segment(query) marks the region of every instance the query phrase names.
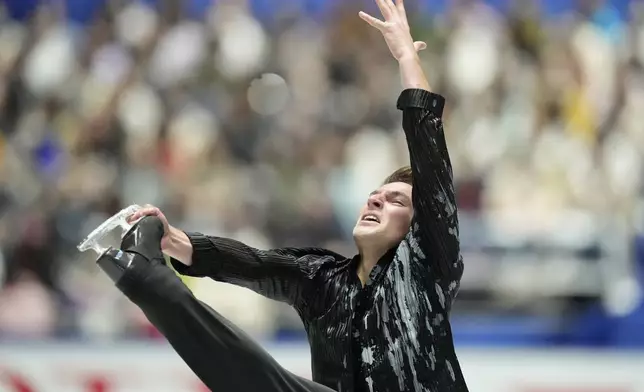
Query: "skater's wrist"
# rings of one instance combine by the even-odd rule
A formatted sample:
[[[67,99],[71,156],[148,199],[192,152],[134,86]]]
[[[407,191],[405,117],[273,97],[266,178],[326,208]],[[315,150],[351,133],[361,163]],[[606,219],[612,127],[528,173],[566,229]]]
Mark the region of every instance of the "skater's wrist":
[[[170,225],[168,235],[168,239],[163,250],[165,254],[175,259],[185,265],[189,267],[192,263],[193,247],[187,234],[183,231]]]

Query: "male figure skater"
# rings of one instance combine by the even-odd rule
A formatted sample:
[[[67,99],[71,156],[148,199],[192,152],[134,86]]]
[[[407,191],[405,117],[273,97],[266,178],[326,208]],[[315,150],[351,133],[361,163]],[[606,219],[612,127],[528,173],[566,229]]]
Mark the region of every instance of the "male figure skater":
[[[159,209],[149,206],[130,216],[130,222],[139,221],[124,238],[120,250],[112,251],[98,261],[120,290],[142,309],[149,319],[165,336],[176,351],[209,388],[215,391],[265,392],[348,391],[406,392],[410,391],[463,392],[467,389],[454,349],[448,316],[463,270],[458,237],[458,224],[451,168],[442,126],[443,96],[431,93],[417,54],[426,45],[412,40],[402,0],[376,0],[385,21],[360,12],[360,18],[381,31],[392,54],[399,63],[403,88],[396,107],[403,111],[403,126],[410,152],[411,166],[397,171],[370,195],[360,214],[353,233],[359,253],[351,259],[319,248],[257,250],[231,239],[184,232],[170,225]],[[181,274],[209,278],[246,287],[269,298],[288,303],[298,311],[307,332],[311,348],[313,382],[289,373],[239,329],[196,298],[164,262],[163,253],[171,256],[173,265]]]

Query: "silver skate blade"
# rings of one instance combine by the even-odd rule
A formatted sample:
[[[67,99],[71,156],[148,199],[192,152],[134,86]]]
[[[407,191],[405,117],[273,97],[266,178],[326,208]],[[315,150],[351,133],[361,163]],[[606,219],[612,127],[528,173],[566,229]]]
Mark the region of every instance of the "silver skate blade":
[[[130,205],[106,220],[88,235],[77,247],[80,252],[84,252],[91,249],[95,251],[100,256],[109,248],[101,245],[99,243],[104,237],[118,227],[122,228],[123,231],[122,236],[133,226],[127,222],[127,217],[128,217],[142,208],[140,205]]]

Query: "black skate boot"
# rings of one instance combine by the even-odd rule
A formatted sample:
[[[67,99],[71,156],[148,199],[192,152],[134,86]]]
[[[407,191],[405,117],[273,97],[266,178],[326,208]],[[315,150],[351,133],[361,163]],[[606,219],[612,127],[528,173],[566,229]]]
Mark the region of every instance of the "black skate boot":
[[[164,230],[163,225],[159,218],[154,216],[151,216],[143,218],[133,226],[129,230],[122,238],[120,249],[116,249],[111,247],[106,251],[97,259],[97,263],[102,270],[108,275],[117,286],[127,271],[138,269],[139,270],[144,269],[144,264],[148,264],[152,262],[157,262],[164,263],[164,258],[161,249],[161,240],[164,234]]]

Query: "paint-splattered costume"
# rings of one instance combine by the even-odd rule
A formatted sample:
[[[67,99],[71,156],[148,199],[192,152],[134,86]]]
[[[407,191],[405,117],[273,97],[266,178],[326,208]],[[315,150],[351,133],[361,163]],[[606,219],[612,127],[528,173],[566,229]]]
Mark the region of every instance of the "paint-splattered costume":
[[[413,197],[414,215],[410,230],[403,241],[380,260],[363,289],[357,275],[358,256],[350,259],[323,249],[311,248],[286,248],[271,250],[257,250],[230,239],[187,233],[194,248],[192,267],[173,261],[174,267],[182,274],[212,278],[248,288],[267,297],[291,304],[301,316],[311,344],[313,381],[339,392],[408,392],[412,391],[463,392],[467,389],[454,349],[449,321],[449,311],[458,289],[463,270],[459,247],[457,217],[451,167],[442,126],[443,97],[423,90],[404,90],[398,101],[398,108],[403,111],[403,126],[408,143],[413,174]],[[223,390],[257,391],[315,391],[328,390],[297,378],[274,363],[237,330],[209,308],[196,300],[187,290],[177,288],[182,283],[165,278],[168,288],[155,290],[159,295],[130,295],[164,334],[195,372],[211,387]],[[160,309],[163,295],[177,306],[187,306],[195,309],[176,318]],[[232,380],[232,376],[235,360],[244,380]],[[187,305],[171,297],[175,291],[183,291]],[[227,350],[231,356],[226,360],[218,350]],[[191,352],[183,340],[193,340]]]

